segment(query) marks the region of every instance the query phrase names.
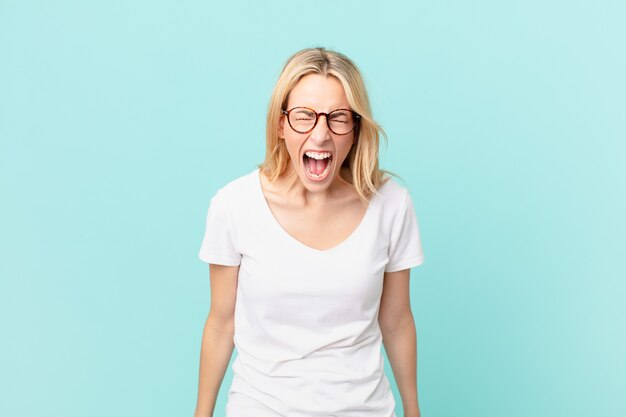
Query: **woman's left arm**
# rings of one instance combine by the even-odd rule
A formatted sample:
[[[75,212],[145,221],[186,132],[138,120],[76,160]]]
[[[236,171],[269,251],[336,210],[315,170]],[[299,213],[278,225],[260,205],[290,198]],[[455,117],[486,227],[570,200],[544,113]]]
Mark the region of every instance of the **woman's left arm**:
[[[415,324],[410,304],[409,284],[410,269],[402,270],[384,274],[383,290],[378,320],[383,338],[383,342],[402,400],[405,417],[420,417],[420,413],[417,392],[417,345]]]

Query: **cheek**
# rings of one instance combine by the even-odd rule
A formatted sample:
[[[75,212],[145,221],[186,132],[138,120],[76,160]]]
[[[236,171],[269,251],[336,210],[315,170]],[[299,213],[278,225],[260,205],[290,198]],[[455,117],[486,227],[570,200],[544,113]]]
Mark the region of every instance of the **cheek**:
[[[343,156],[348,155],[351,150],[355,145],[352,141],[352,139],[348,139],[345,144],[342,145],[342,149],[341,151]]]
[[[295,140],[292,138],[286,137],[285,140],[285,145],[290,157],[293,158],[297,158],[298,156],[300,146],[299,142]]]

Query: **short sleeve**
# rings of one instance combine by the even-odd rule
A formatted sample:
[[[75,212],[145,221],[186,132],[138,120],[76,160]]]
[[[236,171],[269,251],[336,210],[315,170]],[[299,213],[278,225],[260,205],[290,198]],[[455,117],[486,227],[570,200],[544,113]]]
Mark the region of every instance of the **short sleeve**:
[[[209,263],[231,266],[238,266],[241,262],[241,255],[236,249],[234,242],[234,230],[232,226],[230,214],[223,195],[218,191],[215,196],[211,198],[206,219],[206,226],[204,235],[198,257],[203,261]]]
[[[424,262],[424,255],[421,240],[418,221],[414,209],[411,197],[407,190],[404,196],[406,196],[401,213],[397,218],[392,230],[391,235],[389,249],[389,260],[385,268],[385,272],[392,272],[414,267],[420,265]]]

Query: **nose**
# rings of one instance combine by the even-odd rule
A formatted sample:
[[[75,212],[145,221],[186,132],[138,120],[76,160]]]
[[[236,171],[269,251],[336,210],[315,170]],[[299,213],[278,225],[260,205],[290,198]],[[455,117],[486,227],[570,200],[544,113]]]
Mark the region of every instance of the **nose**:
[[[310,134],[310,138],[317,143],[322,143],[329,139],[330,139],[330,131],[328,127],[327,120],[327,115],[321,114],[318,119],[317,124],[313,130]]]

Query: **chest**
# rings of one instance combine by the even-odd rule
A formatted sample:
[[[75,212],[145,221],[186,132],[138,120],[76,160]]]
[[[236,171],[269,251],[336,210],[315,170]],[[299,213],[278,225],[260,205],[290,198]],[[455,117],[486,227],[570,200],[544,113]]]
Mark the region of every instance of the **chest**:
[[[337,246],[348,239],[352,235],[362,222],[367,212],[367,206],[357,200],[343,204],[339,204],[321,209],[298,209],[270,198],[266,201],[278,227],[294,239],[311,248],[319,250],[327,250]]]
[[[367,306],[376,306],[382,290],[383,271],[388,259],[388,230],[383,219],[380,206],[371,202],[366,206],[357,199],[356,204],[346,204],[330,207],[325,211],[295,210],[260,194],[257,199],[233,206],[234,241],[238,250],[242,255],[238,286],[247,303],[255,302],[255,310],[261,314],[261,309],[267,309],[267,315],[277,304],[294,302],[295,311],[328,311],[335,317],[346,315],[344,310],[362,311]],[[337,315],[337,307],[344,312]]]

